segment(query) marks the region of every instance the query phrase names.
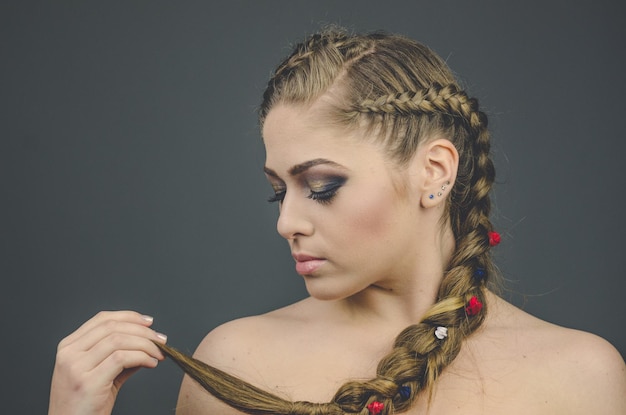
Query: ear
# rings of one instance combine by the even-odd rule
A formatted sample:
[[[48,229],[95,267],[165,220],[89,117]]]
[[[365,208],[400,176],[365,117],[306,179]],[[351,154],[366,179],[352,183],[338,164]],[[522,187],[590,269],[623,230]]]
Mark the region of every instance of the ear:
[[[444,206],[444,202],[452,189],[457,174],[459,158],[459,154],[455,147],[449,140],[441,138],[429,141],[423,144],[423,148],[418,151],[421,164],[422,177],[420,201],[422,206],[426,208],[438,206]]]

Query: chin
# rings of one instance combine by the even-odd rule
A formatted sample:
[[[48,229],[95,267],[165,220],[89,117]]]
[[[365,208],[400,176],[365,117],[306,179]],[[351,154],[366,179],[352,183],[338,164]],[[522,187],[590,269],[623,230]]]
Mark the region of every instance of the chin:
[[[345,287],[341,287],[330,282],[321,281],[321,278],[312,276],[304,276],[307,291],[311,297],[321,301],[332,301],[341,300],[355,294],[357,291],[350,290]]]

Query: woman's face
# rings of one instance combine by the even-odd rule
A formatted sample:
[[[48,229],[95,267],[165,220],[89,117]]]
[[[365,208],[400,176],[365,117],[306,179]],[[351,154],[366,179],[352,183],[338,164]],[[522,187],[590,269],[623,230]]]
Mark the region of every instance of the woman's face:
[[[279,104],[270,111],[264,123],[263,136],[266,149],[266,175],[274,190],[271,200],[279,204],[280,215],[277,224],[277,230],[288,242],[296,263],[296,271],[304,277],[308,291],[313,297],[321,299],[340,299],[353,295],[372,285],[384,288],[401,276],[409,275],[414,264],[419,236],[419,197],[410,185],[402,187],[402,175],[410,184],[412,179],[384,154],[380,147],[369,140],[359,139],[358,132],[348,133],[341,129],[330,127],[311,110],[301,106]]]

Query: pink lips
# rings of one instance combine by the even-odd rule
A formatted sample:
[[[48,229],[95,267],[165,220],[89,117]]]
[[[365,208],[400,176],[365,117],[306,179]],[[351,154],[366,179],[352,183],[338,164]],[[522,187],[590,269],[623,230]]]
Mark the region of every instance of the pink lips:
[[[296,270],[298,274],[302,275],[306,275],[311,274],[317,270],[325,261],[325,259],[318,258],[302,254],[293,254],[293,258],[295,259],[296,263]]]

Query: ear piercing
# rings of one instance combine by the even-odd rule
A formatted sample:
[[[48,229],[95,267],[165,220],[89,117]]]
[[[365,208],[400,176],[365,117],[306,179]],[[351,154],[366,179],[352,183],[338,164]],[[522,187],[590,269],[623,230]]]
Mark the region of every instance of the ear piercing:
[[[448,181],[447,180],[445,184],[441,186],[441,191],[437,192],[437,196],[440,197],[443,195],[443,190],[444,192],[449,184],[450,186],[450,182]],[[431,194],[428,196],[430,200],[434,198],[434,194]]]

